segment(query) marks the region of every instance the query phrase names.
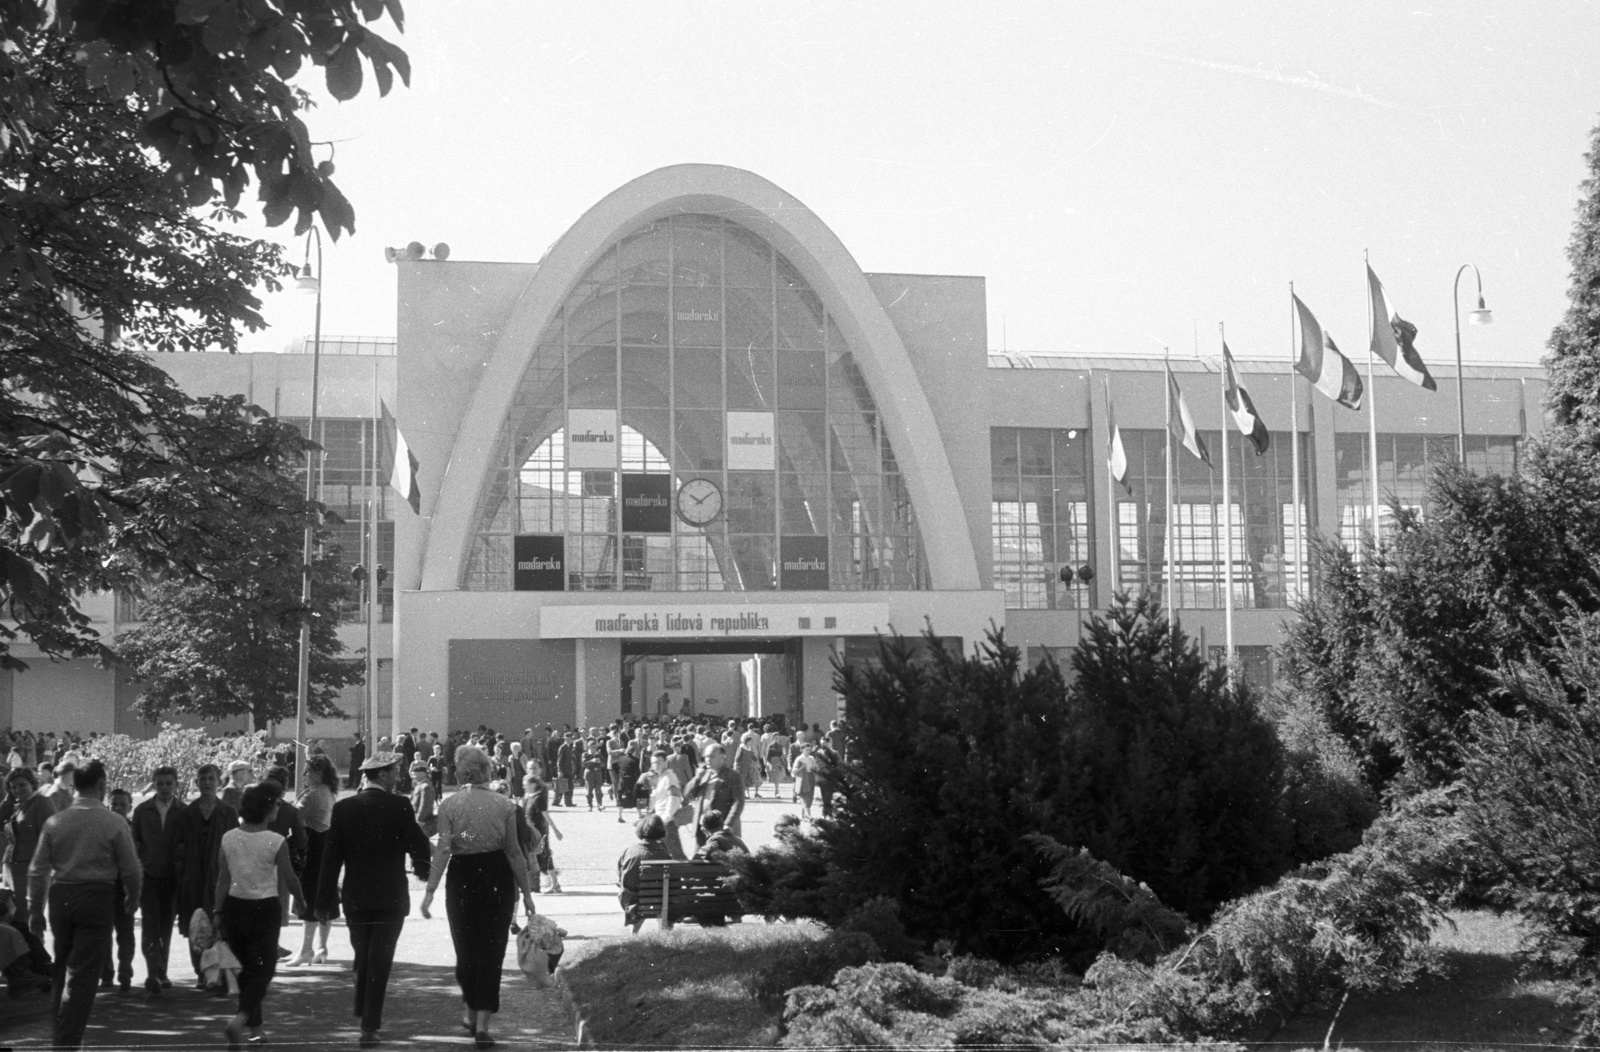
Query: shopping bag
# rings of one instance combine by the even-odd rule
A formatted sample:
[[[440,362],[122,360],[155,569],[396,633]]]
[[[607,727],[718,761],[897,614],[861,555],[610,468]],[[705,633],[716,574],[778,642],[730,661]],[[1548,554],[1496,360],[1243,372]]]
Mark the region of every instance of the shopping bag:
[[[216,941],[215,931],[205,910],[201,908],[197,908],[191,918],[189,926],[189,940],[193,949],[197,951],[202,951],[214,945]]]
[[[526,930],[533,932],[536,946],[555,961],[564,953],[564,937],[568,933],[548,917],[539,915],[530,919]]]
[[[533,985],[538,988],[549,988],[553,982],[550,972],[548,954],[539,947],[537,938],[531,924],[517,935],[517,959],[520,970],[531,980]]]

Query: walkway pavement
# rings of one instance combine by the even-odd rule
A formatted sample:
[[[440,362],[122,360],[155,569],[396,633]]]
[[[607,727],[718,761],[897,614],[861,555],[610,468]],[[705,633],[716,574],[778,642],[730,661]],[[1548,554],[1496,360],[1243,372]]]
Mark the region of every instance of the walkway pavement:
[[[615,896],[615,859],[633,839],[631,809],[619,824],[616,810],[590,811],[581,806],[552,812],[563,837],[553,845],[564,892],[536,896],[537,908],[568,930],[568,957],[585,954],[614,939],[628,937]],[[413,882],[413,909],[401,939],[385,1012],[384,1049],[471,1048],[471,1040],[458,1026],[460,1004],[454,980],[454,956],[440,893],[431,921],[420,918],[421,885]],[[154,1000],[143,995],[144,963],[136,957],[133,995],[101,990],[86,1037],[86,1048],[141,1050],[222,1047],[222,1029],[234,1009],[230,1001],[194,990],[184,942],[177,942],[170,967],[175,987]],[[330,965],[278,970],[265,1006],[265,1031],[273,1047],[308,1052],[355,1048],[359,1031],[351,1012],[350,947],[341,921],[330,935]],[[501,1005],[491,1030],[504,1050],[574,1048],[574,1021],[560,989],[537,990],[516,970],[513,941],[508,950]],[[48,996],[8,999],[0,992],[0,1045],[19,1049],[49,1047]],[[753,848],[770,841],[774,822],[798,808],[772,799],[752,801],[745,814],[744,837]],[[297,949],[299,928],[285,929],[282,944]]]

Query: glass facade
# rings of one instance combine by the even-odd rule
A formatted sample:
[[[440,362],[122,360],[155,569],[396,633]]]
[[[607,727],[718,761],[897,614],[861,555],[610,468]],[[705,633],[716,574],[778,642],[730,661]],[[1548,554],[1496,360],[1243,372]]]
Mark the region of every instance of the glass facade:
[[[1086,609],[1094,605],[1093,582],[1085,583],[1074,576],[1068,584],[1059,579],[1062,568],[1072,571],[1094,563],[1088,483],[1088,434],[1077,429],[1007,428],[991,429],[991,469],[993,488],[991,519],[994,584],[1004,591],[1007,609]]]
[[[1225,605],[1227,529],[1232,532],[1234,606],[1238,608],[1285,608],[1308,587],[1309,536],[1315,528],[1311,436],[1303,431],[1300,440],[1302,501],[1300,545],[1295,544],[1291,435],[1273,432],[1267,452],[1259,457],[1241,435],[1229,429],[1231,498],[1223,502],[1220,435],[1214,431],[1200,432],[1216,466],[1214,470],[1178,447],[1174,460],[1175,480],[1173,572],[1176,596],[1164,600],[1183,609],[1222,609]],[[1122,428],[1121,432],[1129,464],[1128,483],[1132,492],[1116,489],[1118,533],[1118,588],[1135,594],[1146,591],[1161,596],[1165,594],[1167,528],[1165,430]]]
[[[341,521],[328,520],[326,527],[339,546],[341,563],[346,569],[366,563],[363,553],[371,535],[363,532],[363,524],[372,513],[369,501],[376,501],[378,565],[392,569],[395,564],[395,539],[392,502],[397,497],[387,484],[392,470],[392,455],[379,447],[375,480],[372,465],[377,431],[373,420],[362,418],[318,418],[318,433],[313,437],[323,449],[315,464],[318,497]],[[385,624],[393,620],[393,578],[391,573],[378,587],[378,615]],[[356,621],[363,617],[359,602],[351,601],[340,610],[345,620]],[[282,418],[304,434],[309,424],[308,418]]]
[[[1377,436],[1380,526],[1386,531],[1394,525],[1393,505],[1427,516],[1428,477],[1435,466],[1457,461],[1457,438],[1453,435],[1429,435],[1379,432]],[[1335,436],[1336,468],[1340,542],[1359,554],[1361,539],[1370,533],[1372,520],[1371,441],[1368,433],[1340,433]],[[1477,473],[1514,474],[1518,471],[1521,440],[1516,436],[1466,435],[1465,445],[1467,469]]]
[[[859,590],[927,588],[927,573],[917,523],[899,465],[876,405],[833,318],[792,265],[752,231],[720,217],[686,214],[654,222],[605,249],[577,284],[540,338],[514,397],[476,513],[474,539],[461,584],[469,590],[511,590],[513,538],[522,534],[563,537],[567,590],[755,591],[789,587]],[[629,515],[663,493],[672,505],[663,516]]]

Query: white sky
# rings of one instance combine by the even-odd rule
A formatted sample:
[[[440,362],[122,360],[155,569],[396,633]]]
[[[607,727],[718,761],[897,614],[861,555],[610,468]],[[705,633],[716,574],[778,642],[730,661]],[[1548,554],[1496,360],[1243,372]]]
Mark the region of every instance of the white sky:
[[[1480,266],[1495,325],[1462,329],[1467,359],[1536,361],[1566,305],[1566,250],[1591,130],[1600,119],[1600,9],[1590,0],[1436,2],[1183,0],[1175,3],[1037,2],[619,3],[590,0],[411,0],[405,34],[378,27],[411,54],[413,83],[380,100],[372,83],[354,103],[326,102],[309,117],[315,139],[337,139],[337,180],[357,209],[357,235],[326,246],[324,334],[393,335],[396,285],[382,246],[447,241],[454,259],[535,261],[587,208],[624,182],[661,166],[695,161],[744,167],[792,192],[836,232],[864,270],[985,275],[991,347],[1064,353],[1190,353],[1197,324],[1205,353],[1214,354],[1218,321],[1242,359],[1289,355],[1289,281],[1348,353],[1365,350],[1364,248],[1400,311],[1417,324],[1423,358],[1443,365],[1453,354],[1450,284],[1460,263]],[[274,350],[311,329],[306,297],[282,292],[266,305],[274,329],[247,340],[247,349]]]

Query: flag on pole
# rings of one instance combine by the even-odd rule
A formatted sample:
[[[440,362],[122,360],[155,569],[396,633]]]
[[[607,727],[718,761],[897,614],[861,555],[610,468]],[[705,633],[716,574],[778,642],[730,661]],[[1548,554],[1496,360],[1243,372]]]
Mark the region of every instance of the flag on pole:
[[[1108,449],[1108,467],[1111,477],[1131,496],[1132,490],[1128,480],[1128,472],[1129,464],[1120,430],[1115,421],[1113,408],[1108,397],[1107,404],[1107,411],[1110,434]]]
[[[1416,326],[1400,316],[1388,298],[1381,283],[1369,265],[1367,271],[1372,319],[1372,351],[1395,370],[1398,375],[1432,392],[1437,389],[1436,383],[1414,347],[1414,339],[1417,332]]]
[[[1240,431],[1251,444],[1259,457],[1268,450],[1270,440],[1266,425],[1257,412],[1248,393],[1238,382],[1234,360],[1224,341],[1223,351],[1226,405]]]
[[[1167,372],[1169,395],[1176,409],[1172,416],[1172,433],[1188,451],[1210,467],[1211,463],[1208,450],[1199,434],[1173,374],[1168,367]]]
[[[408,446],[386,404],[380,401],[384,449],[393,453],[393,466],[389,485],[405,499],[415,514],[420,512],[420,492],[417,480],[419,462]]]
[[[1343,354],[1298,296],[1292,294],[1301,329],[1300,355],[1295,365],[1296,371],[1308,378],[1319,391],[1340,404],[1352,409],[1360,409],[1363,391],[1363,386],[1355,367]]]

